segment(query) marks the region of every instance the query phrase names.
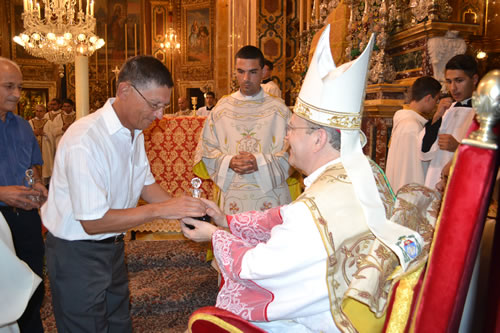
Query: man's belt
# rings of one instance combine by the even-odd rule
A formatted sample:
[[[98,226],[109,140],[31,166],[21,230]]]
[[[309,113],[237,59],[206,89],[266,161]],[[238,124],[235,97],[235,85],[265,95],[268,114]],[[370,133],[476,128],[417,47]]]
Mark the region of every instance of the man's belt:
[[[100,240],[93,240],[91,239],[81,240],[79,241],[94,243],[105,243],[107,244],[112,243],[116,243],[123,242],[124,238],[124,234],[120,234],[115,236],[110,237]]]

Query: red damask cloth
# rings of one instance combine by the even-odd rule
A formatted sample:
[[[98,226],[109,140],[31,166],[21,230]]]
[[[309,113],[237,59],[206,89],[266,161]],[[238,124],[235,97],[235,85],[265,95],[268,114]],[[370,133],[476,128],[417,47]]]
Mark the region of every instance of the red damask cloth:
[[[191,195],[191,183],[192,178],[196,177],[193,172],[193,162],[194,154],[206,117],[186,116],[179,116],[177,117],[165,117],[159,120],[155,120],[150,127],[144,130],[145,147],[152,171],[157,183],[174,196]],[[180,225],[178,220],[156,220],[131,229],[135,231],[168,232],[181,232]],[[203,180],[202,187],[202,197],[212,199],[213,184],[212,180]]]

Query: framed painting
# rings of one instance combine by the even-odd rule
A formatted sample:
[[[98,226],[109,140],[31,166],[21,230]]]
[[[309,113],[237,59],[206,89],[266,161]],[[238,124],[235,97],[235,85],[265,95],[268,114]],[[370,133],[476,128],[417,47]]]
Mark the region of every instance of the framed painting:
[[[57,93],[57,86],[55,81],[37,81],[23,80],[23,87],[18,105],[17,106],[17,114],[24,118],[28,120],[34,117],[34,106],[38,104],[42,104],[46,106],[51,98],[55,98]]]
[[[208,64],[211,62],[212,42],[213,38],[212,37],[211,10],[208,3],[203,6],[197,5],[196,7],[192,6],[185,6],[183,9],[183,18],[184,25],[183,30],[184,32],[183,41],[185,52],[182,53],[185,55],[184,63],[189,64]]]
[[[95,3],[96,33],[99,37],[104,39],[106,43],[105,47],[101,50],[107,50],[110,60],[124,60],[129,57],[133,56],[141,50],[139,36],[141,29],[140,23],[141,13],[141,0],[97,0]]]
[[[34,107],[39,104],[47,106],[49,97],[48,96],[48,88],[23,88],[18,105],[18,114],[25,119],[28,120],[34,117]]]

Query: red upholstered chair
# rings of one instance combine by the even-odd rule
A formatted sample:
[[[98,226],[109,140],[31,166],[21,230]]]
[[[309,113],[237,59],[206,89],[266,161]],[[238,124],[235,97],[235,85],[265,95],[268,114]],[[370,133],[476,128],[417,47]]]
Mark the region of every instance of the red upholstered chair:
[[[197,333],[242,333],[240,332],[249,333],[264,333],[265,331],[252,324],[238,316],[228,311],[211,306],[201,308],[195,311],[190,317],[188,325],[188,332]]]

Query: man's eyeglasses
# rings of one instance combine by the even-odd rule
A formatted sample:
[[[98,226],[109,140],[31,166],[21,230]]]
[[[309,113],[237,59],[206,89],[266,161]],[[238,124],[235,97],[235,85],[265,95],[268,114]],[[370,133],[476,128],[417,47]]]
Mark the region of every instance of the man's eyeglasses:
[[[163,109],[169,106],[171,104],[167,104],[153,103],[144,97],[144,96],[132,83],[131,85],[135,90],[143,99],[148,105],[152,110],[156,110]]]
[[[320,129],[320,127],[309,127],[305,126],[299,127],[292,126],[291,124],[287,124],[286,128],[286,132],[288,133],[294,130],[298,129],[302,129],[315,130]]]

